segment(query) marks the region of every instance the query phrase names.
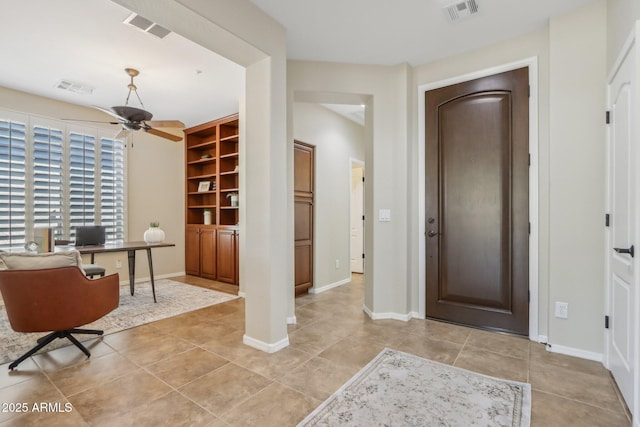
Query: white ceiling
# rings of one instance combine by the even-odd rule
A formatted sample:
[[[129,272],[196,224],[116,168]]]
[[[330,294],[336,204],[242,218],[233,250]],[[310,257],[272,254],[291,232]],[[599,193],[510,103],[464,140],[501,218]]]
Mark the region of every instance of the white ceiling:
[[[145,107],[158,120],[178,119],[190,126],[236,112],[244,78],[244,69],[172,32],[162,40],[122,23],[131,12],[109,0],[0,0],[0,14],[3,18],[0,28],[0,85],[27,92],[80,105],[108,107],[124,104],[129,80],[123,69],[130,66],[142,72],[135,82]],[[375,64],[395,64],[403,62],[417,65],[510,38],[543,26],[551,16],[565,12],[594,0],[477,0],[480,13],[474,17],[452,24],[446,20],[436,0],[250,0],[287,28],[288,57],[292,59]],[[91,95],[83,95],[62,90],[54,87],[62,79],[96,88]],[[129,104],[137,108],[137,100],[132,99]]]

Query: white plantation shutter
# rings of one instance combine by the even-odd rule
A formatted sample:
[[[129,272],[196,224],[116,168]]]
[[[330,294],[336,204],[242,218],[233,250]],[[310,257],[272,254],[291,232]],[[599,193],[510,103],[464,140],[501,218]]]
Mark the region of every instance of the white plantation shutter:
[[[24,246],[25,241],[26,227],[26,168],[25,164],[26,154],[26,124],[4,119],[0,118],[0,247],[10,249]]]
[[[101,138],[97,129],[80,127],[57,121],[0,110],[0,249],[4,250],[24,247],[25,243],[33,238],[33,228],[48,227],[53,228],[55,239],[73,239],[75,226],[98,224],[107,226],[107,241],[125,240],[125,153],[123,141]]]
[[[71,239],[75,238],[75,227],[79,226],[96,224],[96,151],[95,136],[71,132],[69,135],[69,215],[70,235]]]
[[[52,228],[55,237],[60,237],[63,232],[63,222],[65,215],[63,203],[64,172],[63,167],[63,130],[35,126],[33,132],[33,173],[32,177],[33,183],[33,218],[34,228],[42,228],[47,227]]]
[[[100,141],[100,188],[101,224],[107,226],[107,240],[124,240],[124,235],[125,209],[124,188],[125,190],[124,173],[124,145],[123,141],[103,138]]]

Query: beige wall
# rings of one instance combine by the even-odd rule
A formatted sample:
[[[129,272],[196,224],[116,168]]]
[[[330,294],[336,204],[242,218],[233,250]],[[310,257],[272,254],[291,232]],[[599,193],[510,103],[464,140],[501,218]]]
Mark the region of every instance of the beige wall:
[[[610,72],[614,63],[621,51],[624,44],[633,30],[636,21],[640,19],[640,2],[637,0],[607,0],[607,72]]]
[[[144,231],[148,228],[150,221],[159,221],[166,235],[166,241],[175,243],[176,247],[153,250],[154,271],[157,276],[169,276],[184,273],[184,148],[182,143],[169,141],[140,132],[134,132],[133,137],[133,145],[129,142],[126,152],[127,162],[127,240],[142,240]],[[109,117],[96,110],[0,87],[0,108],[56,119],[65,118],[74,118],[88,120],[109,120]],[[96,262],[104,266],[108,274],[119,272],[121,281],[128,281],[127,262],[126,253],[96,255]],[[147,278],[149,275],[145,253],[139,253],[137,256],[136,281]],[[117,127],[106,125],[105,130],[115,135],[118,131]],[[123,267],[119,269],[115,268],[117,258],[123,261]]]
[[[350,225],[351,159],[364,161],[364,127],[317,104],[311,103],[294,103],[294,139],[313,145],[315,149],[314,252],[314,288],[320,288],[350,279]],[[340,263],[340,268],[334,267],[337,259]]]

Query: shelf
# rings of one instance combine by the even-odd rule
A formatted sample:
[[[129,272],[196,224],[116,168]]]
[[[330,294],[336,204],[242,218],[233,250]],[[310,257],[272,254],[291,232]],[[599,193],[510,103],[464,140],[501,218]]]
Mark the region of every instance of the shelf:
[[[227,158],[231,158],[238,157],[239,152],[232,152],[234,153],[230,153],[223,155],[219,155],[220,159]]]
[[[188,209],[197,209],[210,208],[214,208],[217,206],[214,204],[208,204],[206,205],[190,205],[189,204]]]
[[[199,195],[214,194],[218,191],[216,190],[209,190],[211,191],[199,192],[197,191],[191,192],[186,193],[189,195]],[[226,191],[225,189],[224,191]]]
[[[225,209],[232,210],[237,209],[240,207],[238,206],[220,206],[220,209]]]
[[[234,171],[236,172],[232,171],[229,171],[225,172],[220,172],[219,176],[220,175],[230,175],[237,174],[240,172]]]
[[[210,178],[215,178],[216,174],[214,172],[213,174],[209,174],[194,176],[190,176],[186,179],[192,180]]]
[[[197,144],[190,146],[187,147],[188,150],[193,150],[200,149],[211,148],[215,147],[216,143],[215,139],[214,141],[209,141]]]
[[[239,190],[239,188],[223,188],[225,189],[221,189],[218,191],[223,192],[238,192]]]
[[[238,140],[239,136],[238,134],[234,134],[236,135],[232,135],[222,138],[220,138],[220,142],[232,141],[234,142]]]
[[[199,164],[213,162],[217,161],[215,157],[211,157],[209,158],[201,158],[197,160],[187,162],[188,165]]]

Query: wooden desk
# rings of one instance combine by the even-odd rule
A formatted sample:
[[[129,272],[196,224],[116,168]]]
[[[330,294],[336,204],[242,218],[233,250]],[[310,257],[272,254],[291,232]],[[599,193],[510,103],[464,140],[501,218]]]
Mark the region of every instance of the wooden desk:
[[[131,242],[109,243],[102,245],[75,247],[81,254],[91,254],[91,263],[94,264],[94,254],[114,252],[127,252],[128,260],[129,279],[131,296],[133,296],[135,291],[135,252],[138,250],[146,250],[148,261],[150,277],[152,288],[154,302],[157,302],[156,299],[154,277],[152,260],[151,249],[163,247],[175,247],[174,243],[156,243],[148,244],[143,241]]]

